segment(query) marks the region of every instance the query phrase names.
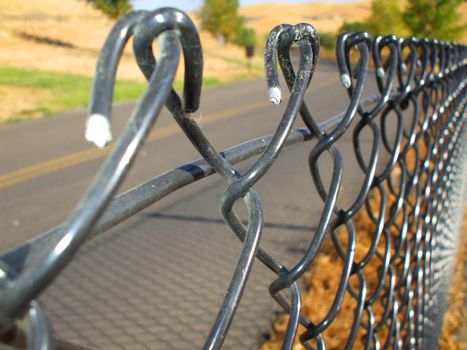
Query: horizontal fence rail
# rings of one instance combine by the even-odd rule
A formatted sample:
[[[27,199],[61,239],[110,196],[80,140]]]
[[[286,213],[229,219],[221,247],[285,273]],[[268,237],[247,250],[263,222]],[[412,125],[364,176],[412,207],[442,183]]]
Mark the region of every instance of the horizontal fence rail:
[[[465,117],[467,48],[463,45],[411,37],[379,36],[373,39],[365,32],[342,33],[337,39],[336,56],[341,84],[348,94],[348,103],[344,113],[318,124],[303,99],[319,60],[319,34],[310,24],[280,25],[271,30],[265,48],[265,70],[269,97],[272,103],[279,104],[282,99],[278,66],[290,92],[283,115],[273,134],[218,152],[190,115],[199,107],[203,69],[203,53],[196,28],[187,15],[177,9],[165,8],[154,11],[132,11],[121,18],[112,29],[99,56],[86,128],[86,138],[102,148],[111,141],[111,106],[116,70],[125,45],[132,38],[135,58],[149,85],[118,141],[84,196],[64,224],[0,255],[0,336],[5,343],[37,349],[53,348],[54,336],[43,306],[36,300],[72,260],[81,245],[179,189],[215,173],[225,180],[226,188],[219,201],[220,211],[226,224],[243,245],[217,317],[205,342],[204,349],[221,349],[240,301],[255,258],[276,274],[276,279],[271,281],[269,292],[288,316],[282,349],[289,349],[299,340],[306,349],[325,349],[330,341],[330,332],[346,304],[351,306],[344,348],[372,348],[425,349],[437,347],[459,232],[465,152]],[[254,187],[271,168],[284,146],[313,140],[308,159],[311,176],[323,206],[317,227],[299,261],[293,267],[285,265],[261,246],[264,221],[263,204]],[[203,158],[156,177],[120,195],[114,196],[164,105]],[[324,316],[305,315],[301,307],[301,279],[313,267],[325,244],[337,255],[340,276]],[[352,137],[353,150],[361,172],[353,175],[363,180],[358,196],[344,207],[340,198],[345,159],[337,142],[347,133]],[[185,56],[185,76],[182,97],[171,88],[181,55]],[[238,201],[243,201],[249,214],[245,224],[233,209]],[[363,98],[364,87],[374,76],[377,88],[373,97]],[[320,165],[325,158],[331,160],[331,177],[325,179]],[[242,173],[233,165],[255,156],[255,161]],[[152,51],[152,41],[159,40],[160,52],[157,62]],[[291,47],[298,47],[299,61],[296,67],[291,58]],[[299,114],[306,128],[292,129]],[[369,229],[363,230],[359,224],[361,218],[367,219]],[[363,147],[363,138],[371,139],[369,150]]]

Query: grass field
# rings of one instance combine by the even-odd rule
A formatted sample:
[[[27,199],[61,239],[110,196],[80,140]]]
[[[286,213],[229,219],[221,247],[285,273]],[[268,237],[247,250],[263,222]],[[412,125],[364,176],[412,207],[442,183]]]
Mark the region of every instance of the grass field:
[[[3,95],[13,92],[22,107],[9,110],[0,107],[0,118],[7,122],[15,122],[41,115],[52,115],[62,111],[80,107],[84,107],[88,104],[93,78],[82,75],[12,67],[0,64],[0,91]],[[121,80],[116,83],[114,94],[114,101],[124,101],[137,99],[143,94],[146,88],[146,84],[138,81]],[[213,78],[205,78],[203,83],[204,87],[219,86],[220,80]],[[181,81],[176,81],[174,86],[178,91],[182,86]],[[21,99],[29,99],[30,104]]]

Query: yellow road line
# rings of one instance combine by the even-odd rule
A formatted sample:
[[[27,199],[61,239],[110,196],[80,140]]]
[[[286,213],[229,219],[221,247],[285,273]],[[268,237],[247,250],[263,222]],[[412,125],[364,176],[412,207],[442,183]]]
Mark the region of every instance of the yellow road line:
[[[111,144],[104,149],[91,148],[26,167],[17,170],[0,176],[0,189],[12,186],[46,174],[66,168],[92,160],[108,155],[112,149]],[[200,125],[204,125],[231,118],[246,112],[251,112],[272,105],[268,100],[239,106],[225,111],[214,113],[201,118],[198,122]],[[148,135],[146,142],[151,142],[157,140],[163,139],[182,132],[176,123],[168,126],[157,129]],[[337,83],[331,79],[317,85],[317,89],[323,89]]]
[[[17,170],[0,176],[0,189],[15,185],[46,174],[108,155],[113,148],[110,146],[104,149],[91,148],[30,166],[23,168]],[[224,111],[208,115],[199,119],[199,124],[204,125],[231,118],[246,112],[251,112],[268,106],[271,103],[263,101],[240,106]],[[165,138],[182,132],[178,125],[174,124],[161,128],[157,129],[149,135],[146,142],[149,142]]]

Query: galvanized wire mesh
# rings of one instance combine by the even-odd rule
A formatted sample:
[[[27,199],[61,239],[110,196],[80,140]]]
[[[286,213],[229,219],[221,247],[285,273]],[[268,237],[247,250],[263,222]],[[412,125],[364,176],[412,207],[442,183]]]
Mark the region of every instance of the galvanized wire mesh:
[[[224,221],[244,244],[225,297],[205,344],[204,349],[220,349],[227,334],[256,258],[278,276],[269,287],[270,294],[289,315],[282,349],[291,349],[300,324],[305,328],[298,335],[305,349],[326,348],[335,319],[342,313],[343,302],[351,306],[345,348],[436,348],[458,237],[465,150],[466,46],[417,38],[378,37],[372,40],[366,32],[344,33],[338,37],[336,53],[341,81],[349,96],[348,106],[342,114],[320,124],[316,122],[303,99],[319,59],[319,36],[314,27],[308,24],[282,25],[273,29],[266,44],[265,63],[270,100],[279,104],[282,98],[277,67],[279,63],[290,93],[286,109],[274,134],[221,152],[216,150],[189,114],[197,109],[201,90],[203,60],[201,46],[195,27],[185,13],[167,8],[151,12],[135,11],[121,17],[108,37],[98,61],[86,137],[102,147],[111,140],[110,118],[112,93],[118,61],[128,40],[133,36],[133,50],[139,66],[149,82],[148,89],[131,117],[125,130],[91,186],[65,224],[2,255],[2,277],[0,287],[0,328],[4,342],[20,344],[25,341],[33,348],[52,348],[53,337],[45,314],[37,298],[71,260],[79,247],[88,240],[178,189],[215,172],[225,179],[226,187],[219,204]],[[261,247],[261,235],[264,222],[262,201],[253,187],[270,170],[284,145],[316,139],[308,158],[312,180],[324,205],[318,225],[303,256],[295,266],[286,266]],[[166,173],[120,196],[113,198],[164,104],[203,158],[184,170]],[[327,238],[339,258],[340,276],[324,316],[305,316],[301,310],[300,279],[311,268]],[[354,152],[361,171],[362,185],[356,198],[344,206],[340,197],[345,160],[337,142],[348,133],[352,134]],[[185,58],[185,84],[182,99],[171,87],[182,51]],[[243,201],[248,211],[248,223],[242,222],[233,208],[237,201]],[[377,95],[363,99],[364,87],[374,76],[377,84]],[[232,165],[255,155],[259,156],[250,167],[241,173]],[[323,157],[331,157],[332,177],[323,176],[320,166]],[[150,45],[156,37],[162,50],[157,64]],[[299,65],[295,68],[290,55],[292,45],[299,48]],[[307,128],[292,130],[299,114]],[[363,217],[370,223],[364,231],[359,223]],[[365,147],[363,139],[370,140],[371,147]],[[21,318],[26,326],[19,328]]]

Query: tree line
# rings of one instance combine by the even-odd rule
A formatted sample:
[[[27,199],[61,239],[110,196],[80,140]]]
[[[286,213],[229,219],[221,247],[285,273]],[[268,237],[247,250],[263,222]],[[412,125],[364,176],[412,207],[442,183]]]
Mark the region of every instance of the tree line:
[[[202,22],[202,29],[206,30],[214,35],[220,44],[227,42],[232,42],[244,46],[256,46],[257,40],[256,34],[254,30],[245,26],[245,19],[238,14],[239,4],[239,0],[205,0],[202,8],[200,14]],[[131,0],[85,0],[111,18],[117,18],[132,9]]]
[[[371,16],[366,20],[359,22],[345,22],[340,31],[350,31],[363,30],[368,31],[373,35],[380,35],[395,34],[399,36],[408,36],[413,35],[418,37],[435,38],[442,40],[455,41],[460,39],[463,32],[467,27],[466,23],[461,23],[460,6],[464,0],[373,0],[371,6]],[[246,20],[238,14],[239,0],[204,0],[200,15],[203,29],[213,34],[220,44],[227,42],[232,42],[244,46],[256,46],[258,37],[253,29],[246,27]],[[116,18],[132,8],[130,0],[86,0],[111,17]],[[336,34],[322,33],[321,37],[323,46],[333,47]]]
[[[456,41],[460,39],[463,32],[467,27],[466,23],[461,23],[461,15],[459,7],[464,0],[373,0],[371,7],[371,17],[365,21],[359,22],[348,22],[344,23],[342,30],[350,31],[361,30],[365,30],[374,35],[382,35],[395,34],[399,36],[415,36],[423,38],[428,38],[451,41]]]

